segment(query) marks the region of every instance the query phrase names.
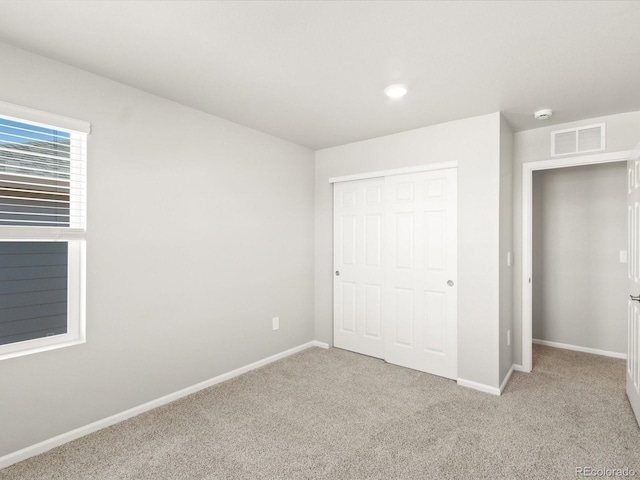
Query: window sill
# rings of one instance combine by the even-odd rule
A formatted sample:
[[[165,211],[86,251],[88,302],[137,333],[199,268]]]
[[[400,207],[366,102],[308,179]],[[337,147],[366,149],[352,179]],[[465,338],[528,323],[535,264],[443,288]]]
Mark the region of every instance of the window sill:
[[[70,339],[57,338],[54,342],[51,337],[43,339],[31,340],[23,342],[15,343],[4,346],[0,346],[0,361],[27,355],[78,345],[86,343],[86,338],[68,338]],[[72,337],[69,335],[60,335],[56,337]],[[33,344],[33,346],[28,346],[29,342]],[[4,347],[12,347],[10,348],[2,348]]]

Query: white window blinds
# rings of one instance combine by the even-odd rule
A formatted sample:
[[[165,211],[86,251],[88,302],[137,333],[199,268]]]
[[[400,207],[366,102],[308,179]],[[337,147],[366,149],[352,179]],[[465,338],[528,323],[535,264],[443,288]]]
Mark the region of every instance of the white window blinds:
[[[54,228],[69,231],[84,232],[86,227],[86,133],[34,122],[28,122],[10,117],[0,116],[0,226],[23,228],[36,227]]]

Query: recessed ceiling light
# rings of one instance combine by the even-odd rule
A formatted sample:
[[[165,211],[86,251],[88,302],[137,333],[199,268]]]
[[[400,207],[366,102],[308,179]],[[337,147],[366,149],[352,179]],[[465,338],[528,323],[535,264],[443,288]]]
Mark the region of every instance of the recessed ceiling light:
[[[399,84],[396,84],[386,87],[384,91],[386,95],[392,98],[398,98],[402,97],[406,94],[408,90],[406,86],[404,85]]]
[[[553,115],[553,110],[551,109],[542,109],[535,112],[534,113],[534,118],[538,120],[545,120],[549,118]]]

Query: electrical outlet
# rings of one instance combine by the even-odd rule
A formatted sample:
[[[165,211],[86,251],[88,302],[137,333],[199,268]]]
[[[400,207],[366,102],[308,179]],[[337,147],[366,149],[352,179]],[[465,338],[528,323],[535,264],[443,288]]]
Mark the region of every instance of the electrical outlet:
[[[510,346],[511,342],[511,332],[510,328],[507,332],[507,346]]]
[[[619,259],[620,263],[627,263],[627,251],[625,250],[620,250],[619,253]]]
[[[279,328],[279,317],[273,317],[272,320],[272,329],[274,330],[278,330]]]

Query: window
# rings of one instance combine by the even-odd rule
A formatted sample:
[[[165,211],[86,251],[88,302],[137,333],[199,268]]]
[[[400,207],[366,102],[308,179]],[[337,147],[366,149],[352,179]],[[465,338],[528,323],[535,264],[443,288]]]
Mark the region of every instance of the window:
[[[0,359],[8,358],[85,342],[85,246],[86,224],[86,139],[90,126],[84,122],[0,102]]]

